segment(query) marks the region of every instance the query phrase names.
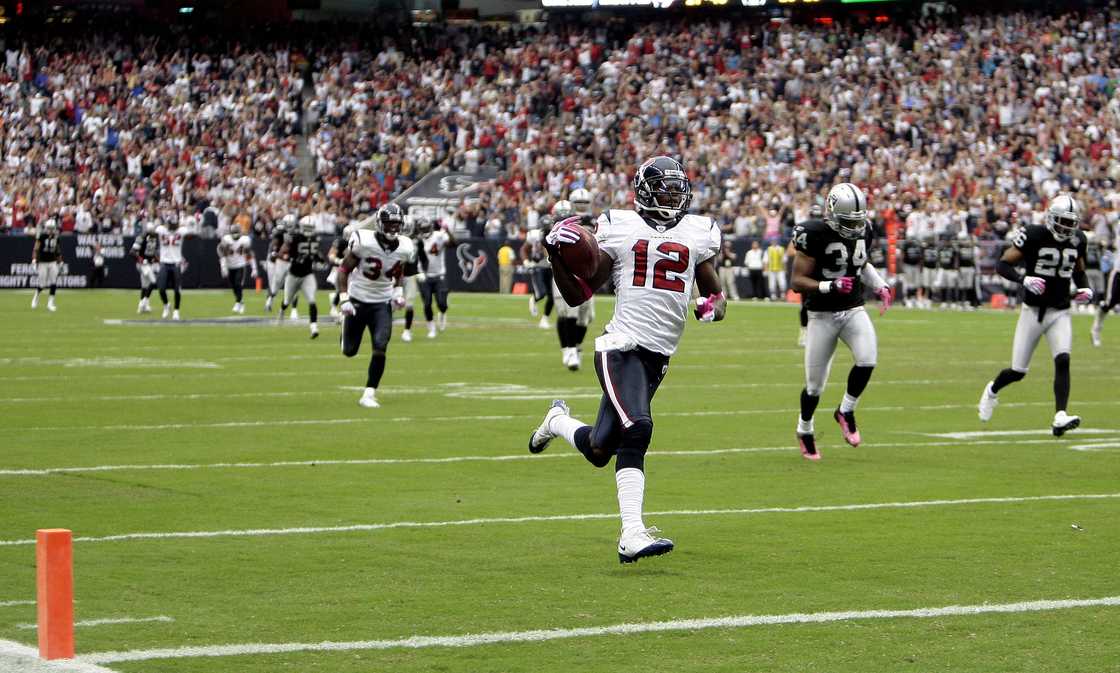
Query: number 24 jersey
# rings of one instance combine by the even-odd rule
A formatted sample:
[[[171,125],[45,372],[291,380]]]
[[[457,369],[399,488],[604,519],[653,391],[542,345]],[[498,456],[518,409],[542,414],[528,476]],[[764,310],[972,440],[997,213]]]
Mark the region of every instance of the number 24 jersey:
[[[646,349],[669,356],[675,352],[685,325],[697,265],[714,257],[721,247],[721,234],[711,218],[693,215],[685,215],[676,226],[661,231],[647,223],[639,214],[631,210],[609,210],[598,218],[596,237],[600,249],[614,260],[612,279],[617,298],[613,316],[606,328],[606,332],[622,334]]]
[[[364,303],[378,303],[389,302],[392,298],[395,279],[402,275],[404,265],[415,261],[416,249],[412,240],[405,236],[397,236],[397,246],[390,250],[383,246],[375,231],[367,229],[359,229],[352,234],[349,241],[349,250],[358,260],[358,265],[350,275],[348,293],[353,300]]]
[[[853,239],[843,237],[822,220],[808,220],[794,227],[794,244],[796,249],[814,260],[814,269],[809,278],[818,281],[830,281],[845,277],[854,278],[852,291],[846,295],[836,292],[808,294],[804,299],[808,311],[838,312],[864,305],[864,287],[860,272],[868,260],[868,252],[872,244],[872,232],[869,226],[861,238]]]
[[[1079,258],[1084,260],[1086,256],[1087,240],[1083,232],[1078,231],[1069,239],[1062,241],[1056,240],[1048,227],[1040,225],[1028,225],[1015,233],[1011,244],[1022,252],[1025,275],[1041,277],[1046,281],[1046,290],[1041,296],[1028,292],[1023,292],[1023,300],[1027,305],[1066,310],[1070,305],[1070,288],[1072,276]]]

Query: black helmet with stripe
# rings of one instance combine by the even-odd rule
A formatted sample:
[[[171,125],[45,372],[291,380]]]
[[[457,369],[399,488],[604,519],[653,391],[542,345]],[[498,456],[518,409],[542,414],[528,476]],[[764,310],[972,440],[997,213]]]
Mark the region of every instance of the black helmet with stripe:
[[[404,211],[400,206],[394,203],[388,203],[377,210],[375,224],[377,232],[390,239],[395,239],[401,232],[405,222]]]

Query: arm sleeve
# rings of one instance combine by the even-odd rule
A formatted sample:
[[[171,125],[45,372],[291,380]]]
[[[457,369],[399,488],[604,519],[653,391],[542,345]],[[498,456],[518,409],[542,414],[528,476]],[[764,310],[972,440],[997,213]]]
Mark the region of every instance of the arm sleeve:
[[[1005,261],[1001,258],[997,263],[996,270],[999,275],[1004,278],[1015,283],[1022,283],[1023,277],[1018,272],[1010,263]]]
[[[866,263],[861,270],[861,277],[864,284],[874,291],[877,291],[886,286],[886,283],[874,266],[870,263]]]
[[[1087,242],[1083,237],[1078,246],[1079,261],[1080,259],[1082,264],[1075,266],[1072,277],[1076,288],[1085,288],[1091,286],[1084,268],[1085,264],[1087,249]]]

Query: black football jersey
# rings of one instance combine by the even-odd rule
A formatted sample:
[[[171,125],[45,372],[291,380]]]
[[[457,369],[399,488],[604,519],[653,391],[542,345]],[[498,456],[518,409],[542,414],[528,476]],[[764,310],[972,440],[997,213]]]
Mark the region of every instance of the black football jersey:
[[[1031,225],[1021,228],[1012,241],[1012,245],[1021,251],[1024,257],[1023,264],[1026,276],[1036,276],[1046,280],[1045,294],[1039,295],[1024,291],[1023,300],[1027,305],[1057,309],[1064,309],[1070,306],[1071,280],[1079,258],[1085,260],[1087,243],[1084,233],[1078,231],[1069,240],[1057,241],[1047,226]]]
[[[273,229],[270,239],[269,252],[272,253],[278,253],[284,242],[286,237],[286,233],[284,229],[280,227],[277,227]]]
[[[159,245],[159,236],[153,232],[149,234],[145,233],[135,239],[131,251],[138,259],[145,261],[152,262],[158,259]]]
[[[60,260],[61,253],[59,237],[57,233],[52,233],[42,232],[37,236],[38,246],[37,261],[42,262],[55,262]]]
[[[315,262],[320,258],[318,241],[316,235],[306,236],[299,232],[294,232],[286,237],[285,241],[287,245],[290,263],[289,273],[294,276],[301,277],[312,273]]]
[[[903,254],[903,263],[909,265],[919,265],[922,261],[922,246],[918,241],[912,240],[905,240],[902,250]]]
[[[975,258],[976,250],[975,246],[969,243],[966,243],[959,248],[958,253],[960,267],[965,268],[970,268],[975,266],[976,260]]]
[[[872,233],[869,227],[862,238],[850,239],[842,236],[822,220],[810,219],[796,226],[794,230],[794,245],[798,251],[812,258],[815,263],[811,278],[818,281],[835,280],[845,276],[854,278],[853,290],[847,294],[832,292],[825,294],[815,293],[808,295],[805,301],[808,310],[833,312],[847,310],[864,304],[864,289],[860,272],[869,259],[869,251],[872,246]]]
[[[937,268],[939,257],[938,250],[933,244],[928,244],[923,247],[922,256],[923,266],[926,268]]]
[[[951,244],[945,244],[937,249],[939,268],[944,269],[953,270],[957,268],[957,249]]]

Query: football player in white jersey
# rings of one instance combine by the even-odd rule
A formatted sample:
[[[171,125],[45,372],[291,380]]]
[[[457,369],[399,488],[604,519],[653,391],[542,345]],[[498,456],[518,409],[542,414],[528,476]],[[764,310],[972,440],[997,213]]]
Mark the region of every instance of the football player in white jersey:
[[[446,261],[445,252],[449,246],[457,245],[456,239],[445,225],[439,225],[426,234],[421,233],[421,240],[426,262],[423,269],[423,280],[419,280],[419,287],[423,305],[423,309],[428,329],[427,338],[436,338],[437,330],[442,332],[446,327],[446,316],[448,309],[448,290],[446,280]],[[433,296],[439,313],[437,320],[432,309]]]
[[[557,317],[556,325],[562,357],[562,365],[573,371],[578,371],[582,364],[582,344],[591,323],[595,318],[593,296],[578,306],[570,306],[565,299],[554,281],[552,287]],[[581,188],[572,191],[569,200],[558,202],[552,211],[558,221],[575,214],[580,217],[580,225],[593,232],[596,227],[592,218],[592,197],[589,191]]]
[[[710,218],[687,214],[691,199],[690,181],[679,161],[660,155],[643,163],[634,178],[635,210],[609,210],[598,217],[599,264],[594,277],[585,281],[571,274],[557,253],[558,247],[578,241],[580,221],[576,216],[555,225],[546,237],[558,287],[569,305],[578,306],[590,298],[594,290],[611,279],[617,297],[614,313],[603,336],[596,339],[595,365],[603,395],[594,427],[573,418],[563,400],[556,400],[528,441],[531,454],[543,451],[554,437],[561,435],[597,467],[605,467],[615,455],[615,474],[622,529],[618,544],[619,561],[624,563],[672,551],[673,541],[659,537],[656,528],[646,528],[642,513],[645,481],[644,458],[653,433],[650,403],[666,373],[683,331],[694,284],[700,289],[694,314],[702,323],[723,319],[726,305],[713,259],[721,247],[721,230]]]
[[[253,279],[257,279],[258,271],[257,262],[248,236],[243,236],[240,227],[235,224],[231,227],[230,232],[223,236],[217,247],[217,251],[221,276],[229,282],[235,298],[235,303],[232,309],[234,313],[243,314],[245,309],[242,301],[246,269],[248,268]]]
[[[36,238],[33,249],[31,263],[38,276],[38,283],[31,304],[32,309],[37,308],[40,292],[49,287],[49,293],[47,309],[52,312],[56,311],[55,299],[57,287],[57,279],[60,272],[62,254],[57,223],[55,219],[51,218],[46,220]]]
[[[880,315],[890,307],[892,300],[890,289],[869,260],[868,252],[873,240],[868,220],[866,197],[860,188],[850,183],[840,183],[830,190],[824,210],[824,220],[809,220],[795,227],[793,241],[797,251],[791,277],[791,287],[801,294],[809,316],[805,352],[805,386],[800,397],[800,411],[796,433],[802,455],[809,460],[821,459],[815,443],[813,416],[826,384],[838,342],[842,341],[852,350],[854,365],[849,373],[846,392],[833,416],[840,427],[843,439],[854,448],[861,442],[854,415],[855,409],[877,363],[877,338],[871,321],[864,308],[864,286],[868,287],[882,300]]]
[[[170,218],[167,223],[157,226],[156,233],[160,242],[160,267],[157,281],[160,297],[164,307],[162,314],[163,319],[167,319],[170,315],[173,320],[180,320],[182,273],[186,265],[182,252],[183,238],[194,235],[193,231],[180,228],[176,219]],[[167,289],[170,284],[174,292],[174,311],[168,301]]]
[[[341,350],[347,358],[358,354],[364,333],[368,329],[371,335],[373,350],[367,373],[366,386],[358,403],[368,408],[380,407],[376,393],[386,365],[386,351],[391,338],[393,309],[403,307],[404,302],[401,281],[404,266],[415,258],[415,249],[410,238],[400,235],[405,223],[403,209],[391,202],[377,210],[372,230],[362,225],[351,235],[347,254],[339,268],[340,311],[342,315]]]

